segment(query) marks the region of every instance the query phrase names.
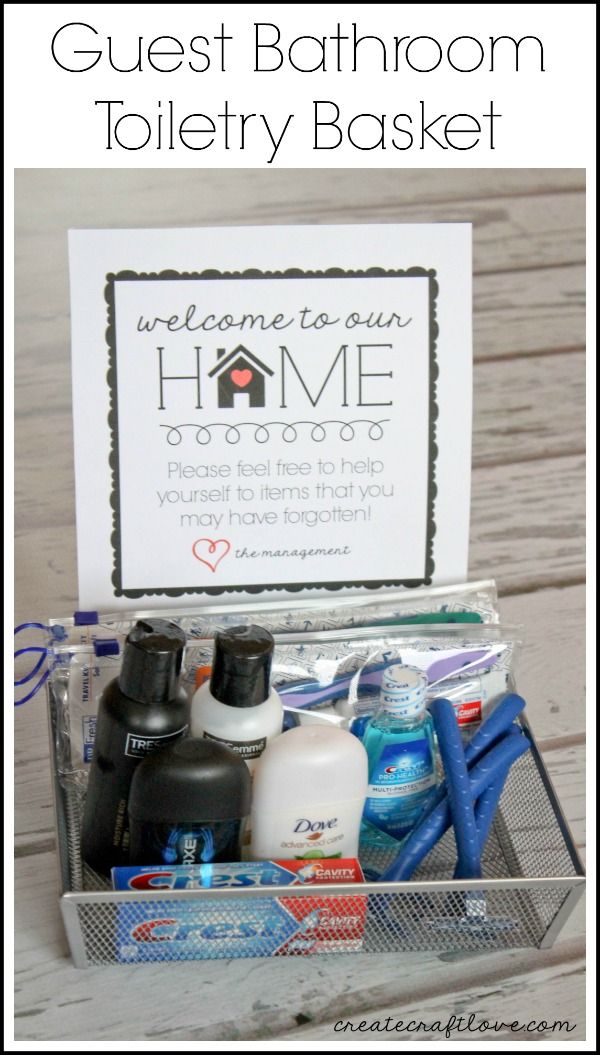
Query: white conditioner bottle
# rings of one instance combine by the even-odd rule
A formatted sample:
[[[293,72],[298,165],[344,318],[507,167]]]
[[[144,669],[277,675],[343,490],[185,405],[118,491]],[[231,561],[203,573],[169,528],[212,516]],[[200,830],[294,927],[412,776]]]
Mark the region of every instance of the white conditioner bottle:
[[[233,627],[218,632],[215,638],[212,670],[210,680],[201,685],[194,694],[191,707],[191,735],[217,741],[230,747],[245,760],[251,772],[268,743],[282,732],[283,710],[278,693],[269,686],[274,643],[272,635],[266,630],[255,625]]]

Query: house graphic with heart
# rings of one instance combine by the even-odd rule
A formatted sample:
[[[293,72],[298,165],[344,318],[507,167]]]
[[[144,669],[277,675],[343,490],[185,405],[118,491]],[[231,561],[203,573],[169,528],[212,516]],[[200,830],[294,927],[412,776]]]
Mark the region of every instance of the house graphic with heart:
[[[218,408],[234,408],[237,396],[247,395],[249,407],[265,407],[265,375],[272,376],[273,371],[241,344],[227,354],[224,348],[217,349],[218,362],[209,373],[209,377],[218,378]]]

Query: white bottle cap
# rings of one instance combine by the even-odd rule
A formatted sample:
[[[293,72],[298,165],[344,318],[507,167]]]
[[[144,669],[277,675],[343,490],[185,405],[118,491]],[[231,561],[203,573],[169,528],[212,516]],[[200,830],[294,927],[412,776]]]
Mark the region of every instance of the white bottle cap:
[[[383,672],[381,684],[380,700],[385,710],[404,718],[409,718],[418,716],[425,709],[428,680],[425,674],[416,668],[395,663]]]
[[[359,739],[347,731],[330,725],[307,725],[297,727],[285,732],[270,742],[259,760],[255,771],[253,789],[253,811],[269,813],[302,807],[306,809],[313,803],[340,803],[364,799],[368,782],[368,760],[366,751]]]

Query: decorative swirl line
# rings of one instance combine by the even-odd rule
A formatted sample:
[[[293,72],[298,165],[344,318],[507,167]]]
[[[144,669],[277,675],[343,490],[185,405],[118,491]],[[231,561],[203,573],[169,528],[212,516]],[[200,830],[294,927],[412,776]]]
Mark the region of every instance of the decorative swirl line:
[[[254,430],[254,441],[261,444],[267,443],[271,437],[270,429],[276,426],[281,427],[281,439],[287,443],[294,443],[299,437],[299,426],[310,426],[310,439],[317,443],[327,440],[327,426],[339,426],[339,438],[345,442],[350,442],[356,437],[357,431],[354,426],[367,425],[368,438],[375,441],[382,439],[384,434],[383,425],[392,419],[383,419],[374,422],[368,419],[356,419],[350,422],[332,419],[321,422],[306,421],[288,422],[276,421],[259,424],[255,422],[240,422],[236,424],[230,424],[223,422],[216,422],[204,425],[196,423],[183,423],[176,425],[161,424],[160,428],[166,429],[166,442],[172,446],[178,446],[183,440],[183,429],[194,429],[196,443],[203,446],[208,445],[214,438],[212,430],[221,428],[225,430],[224,439],[230,446],[239,443],[242,437],[241,429],[247,427]]]

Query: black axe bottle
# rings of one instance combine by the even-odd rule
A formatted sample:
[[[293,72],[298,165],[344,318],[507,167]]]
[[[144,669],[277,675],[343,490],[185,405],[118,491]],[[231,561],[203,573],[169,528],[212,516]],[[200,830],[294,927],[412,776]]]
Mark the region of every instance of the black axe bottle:
[[[127,805],[131,782],[136,768],[144,758],[187,734],[189,721],[189,703],[178,687],[186,635],[175,623],[160,618],[140,619],[129,633],[125,643],[121,673],[106,688],[100,700],[97,718],[95,742],[87,789],[82,828],[82,855],[85,862],[99,874],[109,875],[112,867],[127,864],[129,859],[129,823]]]

